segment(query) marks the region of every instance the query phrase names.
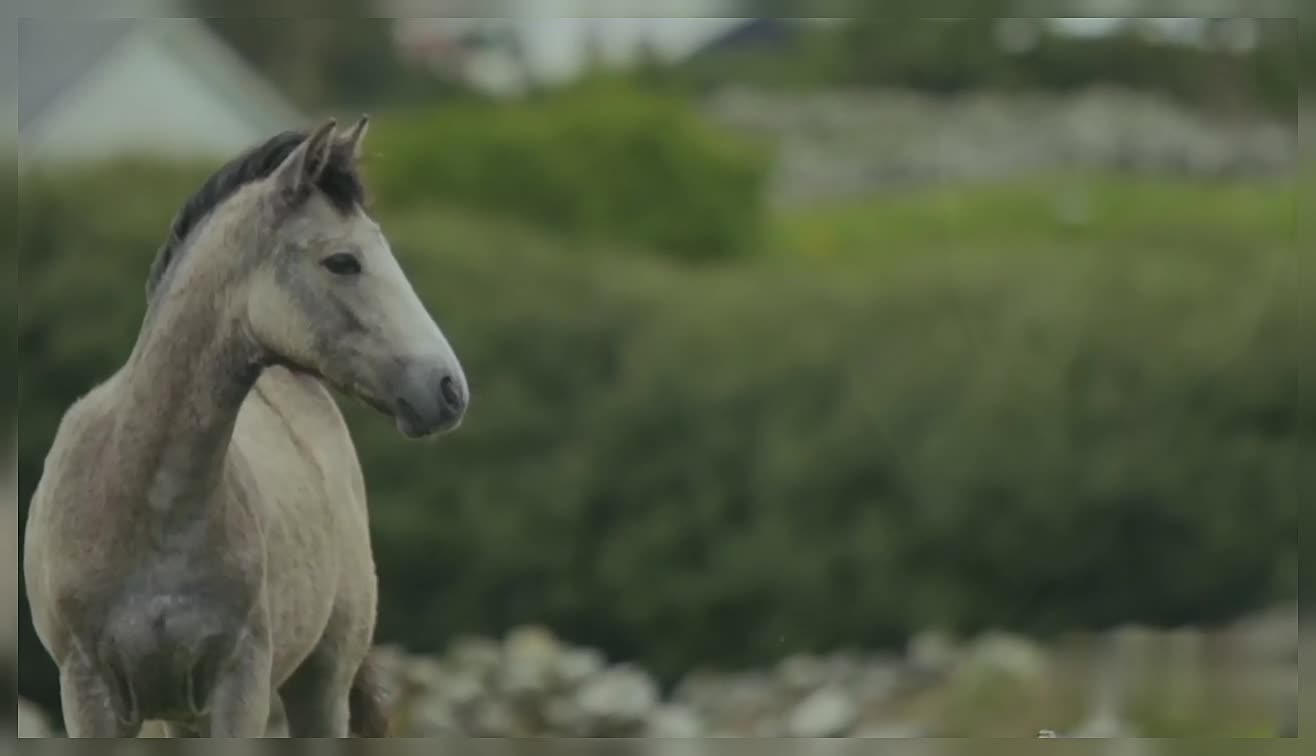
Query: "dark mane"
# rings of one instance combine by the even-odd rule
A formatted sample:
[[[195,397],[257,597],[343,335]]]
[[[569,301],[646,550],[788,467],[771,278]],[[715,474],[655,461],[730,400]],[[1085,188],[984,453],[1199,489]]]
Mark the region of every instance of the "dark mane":
[[[268,177],[308,135],[299,131],[288,131],[277,135],[237,156],[212,174],[183,205],[175,217],[166,240],[159,250],[150,270],[146,288],[148,302],[152,300],[160,281],[176,261],[187,237],[210,212],[245,185]],[[347,213],[356,205],[364,202],[364,188],[353,161],[344,156],[336,154],[328,163],[316,186],[341,212]]]

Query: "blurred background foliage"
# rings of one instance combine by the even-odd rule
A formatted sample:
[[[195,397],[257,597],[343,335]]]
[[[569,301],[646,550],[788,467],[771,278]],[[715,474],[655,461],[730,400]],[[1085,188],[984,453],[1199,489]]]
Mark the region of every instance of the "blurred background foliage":
[[[475,393],[469,423],[434,447],[404,443],[388,422],[354,405],[349,414],[369,480],[382,590],[380,637],[425,652],[461,635],[541,621],[567,637],[646,664],[669,680],[697,664],[760,665],[788,651],[894,646],[927,626],[967,632],[1000,626],[1042,635],[1127,622],[1214,623],[1294,594],[1298,506],[1316,483],[1316,408],[1302,394],[1316,357],[1309,335],[1313,268],[1292,237],[1296,205],[1291,181],[1195,181],[1131,175],[1043,175],[1000,184],[936,186],[801,209],[771,208],[764,195],[774,169],[773,145],[703,119],[696,100],[720,83],[789,90],[890,87],[942,95],[971,91],[1078,91],[1095,84],[1124,84],[1211,111],[1285,113],[1296,107],[1297,24],[1265,23],[1249,53],[1172,47],[1136,23],[1109,37],[1064,40],[1027,25],[1004,31],[989,20],[908,23],[856,20],[799,35],[789,53],[742,51],[671,67],[656,62],[503,103],[410,67],[389,52],[384,21],[334,21],[273,25],[216,19],[213,26],[307,108],[375,111],[366,169],[376,214],[413,281],[460,353]],[[176,208],[214,166],[129,159],[24,177],[18,192],[20,499],[26,505],[57,422],[68,404],[123,363],[144,313],[144,274]],[[33,653],[20,658],[25,694],[53,703],[50,662]],[[1084,220],[1070,220],[1061,205],[1079,195]]]
[[[998,210],[953,229],[970,247],[945,253],[940,237],[916,246],[917,214],[888,252],[862,238],[845,265],[817,263],[795,246],[809,220],[783,224],[774,257],[750,266],[704,272],[456,212],[379,207],[381,221],[414,281],[457,346],[478,394],[471,424],[432,452],[397,439],[391,424],[360,410],[351,413],[372,490],[384,598],[382,635],[424,649],[454,635],[535,620],[672,673],[702,659],[750,664],[790,647],[893,643],[930,624],[966,631],[999,625],[1040,632],[1138,619],[1168,623],[1223,619],[1294,590],[1297,557],[1289,538],[1316,460],[1316,414],[1301,399],[1299,379],[1313,365],[1303,306],[1312,281],[1284,233],[1285,189],[1173,188],[1149,182],[1137,201],[1111,190],[1108,225],[1050,235],[1030,218],[1042,203],[1019,200],[1009,224]],[[205,173],[137,163],[29,184],[21,196],[23,486],[35,483],[48,438],[67,402],[121,364],[143,315],[142,276],[175,204]],[[1233,208],[1149,244],[1134,221],[1140,208],[1153,204]],[[917,208],[935,220],[933,200],[922,196],[876,213],[886,234],[901,234],[899,216]],[[138,188],[131,204],[103,201],[128,183]],[[1034,237],[1032,245],[1015,244],[1021,225]]]
[[[413,113],[406,118],[386,121],[373,133],[372,185],[381,203],[393,207],[441,204],[513,215],[543,228],[587,240],[606,240],[636,244],[690,260],[738,257],[755,253],[762,224],[762,199],[768,167],[768,152],[709,125],[679,98],[648,94],[602,78],[555,97],[519,104],[472,103]]]

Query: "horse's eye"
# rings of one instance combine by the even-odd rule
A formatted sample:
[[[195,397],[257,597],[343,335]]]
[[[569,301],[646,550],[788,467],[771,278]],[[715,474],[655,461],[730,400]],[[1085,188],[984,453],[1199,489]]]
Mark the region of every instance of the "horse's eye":
[[[332,273],[336,275],[355,275],[361,273],[361,266],[359,260],[353,255],[345,253],[340,253],[329,256],[322,261],[322,265]]]

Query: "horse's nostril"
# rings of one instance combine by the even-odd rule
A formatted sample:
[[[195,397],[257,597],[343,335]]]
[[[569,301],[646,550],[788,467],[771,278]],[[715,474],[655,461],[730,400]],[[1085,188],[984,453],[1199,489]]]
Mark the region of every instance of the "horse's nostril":
[[[441,396],[447,407],[455,411],[461,410],[464,406],[464,402],[453,378],[445,375],[440,381],[439,387]]]

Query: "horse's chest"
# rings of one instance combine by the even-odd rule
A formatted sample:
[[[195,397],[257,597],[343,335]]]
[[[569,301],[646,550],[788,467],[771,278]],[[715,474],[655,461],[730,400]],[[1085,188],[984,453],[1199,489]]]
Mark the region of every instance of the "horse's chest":
[[[62,590],[66,619],[88,627],[110,627],[116,622],[173,628],[171,635],[212,634],[217,630],[242,628],[260,601],[261,586],[254,576],[221,561],[217,563],[185,550],[167,549],[138,554],[139,559],[134,564],[108,563],[99,565],[101,570],[85,570],[81,581]],[[162,643],[171,640],[186,642],[186,637],[156,639]]]

